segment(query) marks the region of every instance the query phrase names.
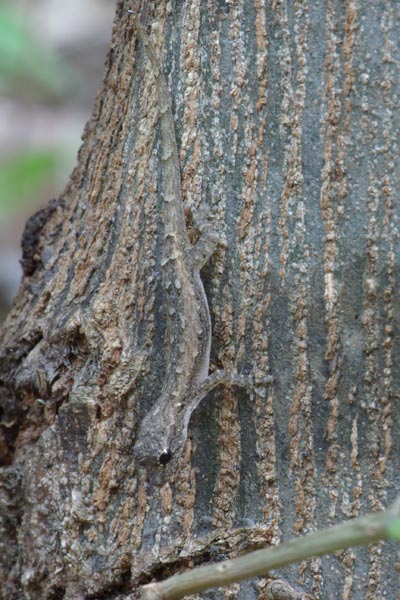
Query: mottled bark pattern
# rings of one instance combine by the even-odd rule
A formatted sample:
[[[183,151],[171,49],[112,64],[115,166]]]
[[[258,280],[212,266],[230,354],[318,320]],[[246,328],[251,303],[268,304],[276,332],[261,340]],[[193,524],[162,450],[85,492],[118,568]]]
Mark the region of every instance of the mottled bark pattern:
[[[399,216],[399,46],[396,2],[307,2],[149,1],[140,6],[119,0],[102,89],[84,135],[77,166],[57,206],[35,234],[20,291],[0,336],[0,598],[134,598],[139,585],[184,569],[307,532],[386,505],[399,489],[400,423],[396,408],[399,395]],[[226,240],[202,273],[213,321],[212,367],[273,374],[274,384],[249,391],[223,388],[210,394],[192,416],[187,443],[177,465],[156,487],[136,465],[132,451],[139,425],[158,397],[166,376],[166,305],[162,287],[161,163],[157,98],[144,53],[135,53],[136,41],[128,8],[138,11],[162,62],[172,96],[185,204],[195,214],[199,207],[209,211]],[[317,599],[366,600],[397,597],[399,587],[396,548],[389,544],[377,545],[315,560],[271,574],[297,592]],[[262,598],[274,588],[248,582],[203,597]]]

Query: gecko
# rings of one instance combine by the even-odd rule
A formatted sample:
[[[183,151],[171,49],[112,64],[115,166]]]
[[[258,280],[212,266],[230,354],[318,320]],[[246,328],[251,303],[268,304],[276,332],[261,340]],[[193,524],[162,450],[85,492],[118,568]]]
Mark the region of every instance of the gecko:
[[[138,462],[146,466],[155,465],[165,465],[181,454],[186,441],[189,422],[192,414],[202,400],[212,389],[221,384],[248,386],[251,377],[225,370],[217,370],[210,374],[211,320],[208,302],[200,275],[200,271],[216,249],[221,240],[209,223],[203,228],[196,244],[191,244],[186,226],[181,186],[181,175],[171,98],[166,80],[150,41],[136,15],[132,14],[137,35],[146,51],[155,79],[160,123],[162,162],[162,186],[163,206],[162,210],[163,238],[161,262],[161,280],[166,311],[166,349],[167,365],[165,379],[159,396],[140,424],[133,451]]]

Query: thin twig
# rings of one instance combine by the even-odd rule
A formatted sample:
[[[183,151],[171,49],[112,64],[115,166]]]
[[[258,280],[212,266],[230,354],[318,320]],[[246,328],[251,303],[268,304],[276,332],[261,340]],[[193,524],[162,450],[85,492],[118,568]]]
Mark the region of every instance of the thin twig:
[[[400,495],[389,509],[378,513],[372,513],[320,531],[271,547],[252,552],[238,558],[194,569],[184,573],[173,576],[161,582],[145,585],[141,590],[142,600],[176,600],[190,594],[201,592],[207,589],[226,585],[257,576],[265,575],[267,571],[279,568],[295,562],[345,549],[395,537],[393,533],[395,520],[398,532],[400,513]]]

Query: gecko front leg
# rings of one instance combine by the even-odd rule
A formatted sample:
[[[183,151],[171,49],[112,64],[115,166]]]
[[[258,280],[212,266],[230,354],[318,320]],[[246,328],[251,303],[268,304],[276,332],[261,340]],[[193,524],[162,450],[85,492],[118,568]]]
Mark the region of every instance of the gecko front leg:
[[[256,383],[252,375],[248,376],[223,370],[218,370],[207,376],[194,392],[188,393],[183,402],[173,402],[162,394],[156,403],[144,419],[140,428],[134,451],[136,459],[142,464],[148,466],[165,465],[170,462],[173,457],[181,455],[187,439],[187,432],[191,416],[202,400],[211,391],[219,385],[237,386],[247,388],[252,388],[256,385],[261,385],[272,382],[272,376],[264,377]]]

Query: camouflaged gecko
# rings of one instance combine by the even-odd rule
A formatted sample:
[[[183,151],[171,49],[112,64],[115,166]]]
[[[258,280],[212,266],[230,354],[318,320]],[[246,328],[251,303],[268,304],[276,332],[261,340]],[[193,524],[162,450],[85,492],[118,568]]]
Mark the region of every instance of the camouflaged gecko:
[[[195,246],[190,243],[185,221],[182,197],[180,166],[170,96],[166,81],[148,37],[137,18],[133,16],[138,37],[145,48],[155,77],[158,100],[161,136],[163,178],[162,182],[163,203],[162,218],[164,229],[164,236],[161,262],[163,295],[166,306],[167,367],[165,380],[160,395],[141,423],[134,448],[135,458],[146,467],[152,464],[164,465],[181,453],[186,442],[188,425],[193,412],[206,394],[219,384],[249,386],[249,377],[221,370],[209,374],[210,351],[212,334],[209,306],[200,274],[200,270],[213,253],[219,241],[218,237],[209,225],[203,229]]]

